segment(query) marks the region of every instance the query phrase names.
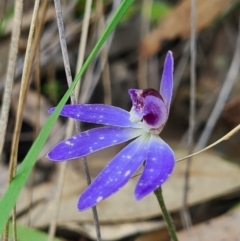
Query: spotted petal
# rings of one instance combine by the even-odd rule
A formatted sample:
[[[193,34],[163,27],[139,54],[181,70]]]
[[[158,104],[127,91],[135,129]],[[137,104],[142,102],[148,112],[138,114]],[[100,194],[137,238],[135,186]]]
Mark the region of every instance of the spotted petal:
[[[160,88],[160,93],[167,107],[167,108],[169,112],[171,100],[172,96],[173,80],[173,58],[171,50],[170,52],[169,50],[165,60],[164,66],[161,83]]]
[[[169,176],[172,172],[175,164],[174,154],[172,150],[160,137],[152,135],[149,141],[149,147],[148,147],[146,163],[142,174],[136,187],[135,192],[135,196],[138,201],[145,196],[152,192],[166,181]]]
[[[100,104],[75,104],[73,105],[65,105],[61,111],[60,115],[63,116],[72,118],[76,120],[86,122],[100,124],[116,126],[124,127],[141,128],[141,125],[139,124],[134,123],[130,121],[130,113],[120,108],[108,105]],[[54,109],[56,108],[51,108],[48,113],[53,113]]]
[[[90,186],[84,191],[79,200],[78,204],[78,208],[82,211],[91,207],[95,205],[102,200],[105,199],[116,192],[128,182],[128,181],[140,166],[146,158],[147,150],[147,142],[150,136],[146,135],[142,135],[142,136],[133,141],[114,157],[114,158],[103,170],[96,178]]]
[[[141,129],[128,128],[112,127],[103,127],[92,129],[88,131],[82,132],[70,138],[59,143],[54,147],[50,151],[47,156],[50,160],[55,161],[62,161],[82,157],[102,149],[108,147],[124,142],[137,137],[143,133]]]

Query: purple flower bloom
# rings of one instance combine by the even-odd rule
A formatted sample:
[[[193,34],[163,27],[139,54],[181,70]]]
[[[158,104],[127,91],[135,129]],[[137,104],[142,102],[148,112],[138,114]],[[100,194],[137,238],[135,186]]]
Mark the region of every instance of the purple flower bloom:
[[[48,158],[53,161],[62,161],[82,157],[102,149],[108,147],[134,139],[131,143],[121,150],[86,189],[82,194],[78,203],[78,209],[83,210],[88,209],[116,192],[123,187],[144,162],[144,169],[136,186],[135,193],[136,200],[139,200],[153,191],[164,183],[172,172],[175,164],[174,154],[172,150],[159,136],[168,118],[172,93],[173,79],[173,60],[172,53],[169,51],[166,57],[160,89],[160,93],[153,89],[147,89],[143,90],[135,89],[130,89],[129,94],[131,98],[133,106],[129,112],[117,107],[100,104],[89,104],[67,105],[62,108],[61,115],[75,119],[80,121],[106,125],[106,126],[93,129],[80,133],[68,139],[61,142],[51,149],[48,154]],[[55,108],[51,108],[49,112],[52,113]]]

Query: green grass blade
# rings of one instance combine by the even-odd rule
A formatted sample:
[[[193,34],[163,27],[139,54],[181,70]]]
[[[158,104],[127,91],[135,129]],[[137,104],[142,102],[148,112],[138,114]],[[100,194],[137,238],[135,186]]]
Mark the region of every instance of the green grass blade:
[[[27,227],[20,225],[17,224],[17,240],[20,241],[44,241],[48,240],[48,234],[45,233],[32,228]],[[13,236],[12,227],[12,223],[10,223],[9,233],[9,237],[12,238]],[[54,238],[53,241],[61,241],[60,239],[56,238]]]
[[[123,0],[121,4],[108,25],[104,31],[101,37],[97,43],[84,64],[82,68],[75,78],[73,83],[63,97],[56,108],[53,114],[50,116],[39,134],[22,163],[17,171],[16,175],[6,191],[0,202],[0,234],[2,234],[5,225],[15,204],[20,192],[24,185],[35,163],[38,156],[48,137],[51,130],[57,119],[62,108],[67,101],[70,95],[77,83],[80,78],[86,70],[88,66],[100,49],[112,31],[116,26],[124,14],[134,1],[135,0]]]

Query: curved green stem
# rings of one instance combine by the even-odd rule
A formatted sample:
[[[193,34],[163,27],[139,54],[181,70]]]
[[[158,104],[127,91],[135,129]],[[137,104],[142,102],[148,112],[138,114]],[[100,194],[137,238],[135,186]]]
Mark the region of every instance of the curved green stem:
[[[163,200],[162,190],[161,186],[154,191],[154,192],[157,198],[159,204],[162,211],[163,216],[167,225],[169,233],[172,239],[172,241],[178,241],[178,239],[176,233],[175,227],[173,223],[172,219],[169,212],[168,211],[165,205],[164,198]]]

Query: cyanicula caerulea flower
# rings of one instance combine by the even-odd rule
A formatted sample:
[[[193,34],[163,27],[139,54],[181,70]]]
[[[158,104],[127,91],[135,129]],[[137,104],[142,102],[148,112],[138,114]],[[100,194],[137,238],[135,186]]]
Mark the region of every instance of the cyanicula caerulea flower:
[[[59,115],[72,118],[79,121],[106,125],[105,127],[101,127],[82,132],[68,139],[61,142],[51,149],[48,154],[48,158],[53,161],[61,161],[83,157],[99,150],[134,139],[133,141],[120,151],[85,190],[80,197],[78,204],[78,209],[83,210],[88,209],[116,192],[125,185],[142,164],[144,168],[135,189],[135,196],[138,201],[145,196],[152,192],[164,183],[172,172],[175,164],[174,154],[172,150],[159,136],[168,118],[173,86],[173,59],[172,54],[169,50],[165,60],[160,89],[160,93],[153,89],[147,89],[143,90],[137,89],[130,89],[129,92],[132,102],[132,108],[129,112],[117,107],[101,104],[85,104],[65,105]],[[48,112],[52,113],[55,109],[53,108]]]

